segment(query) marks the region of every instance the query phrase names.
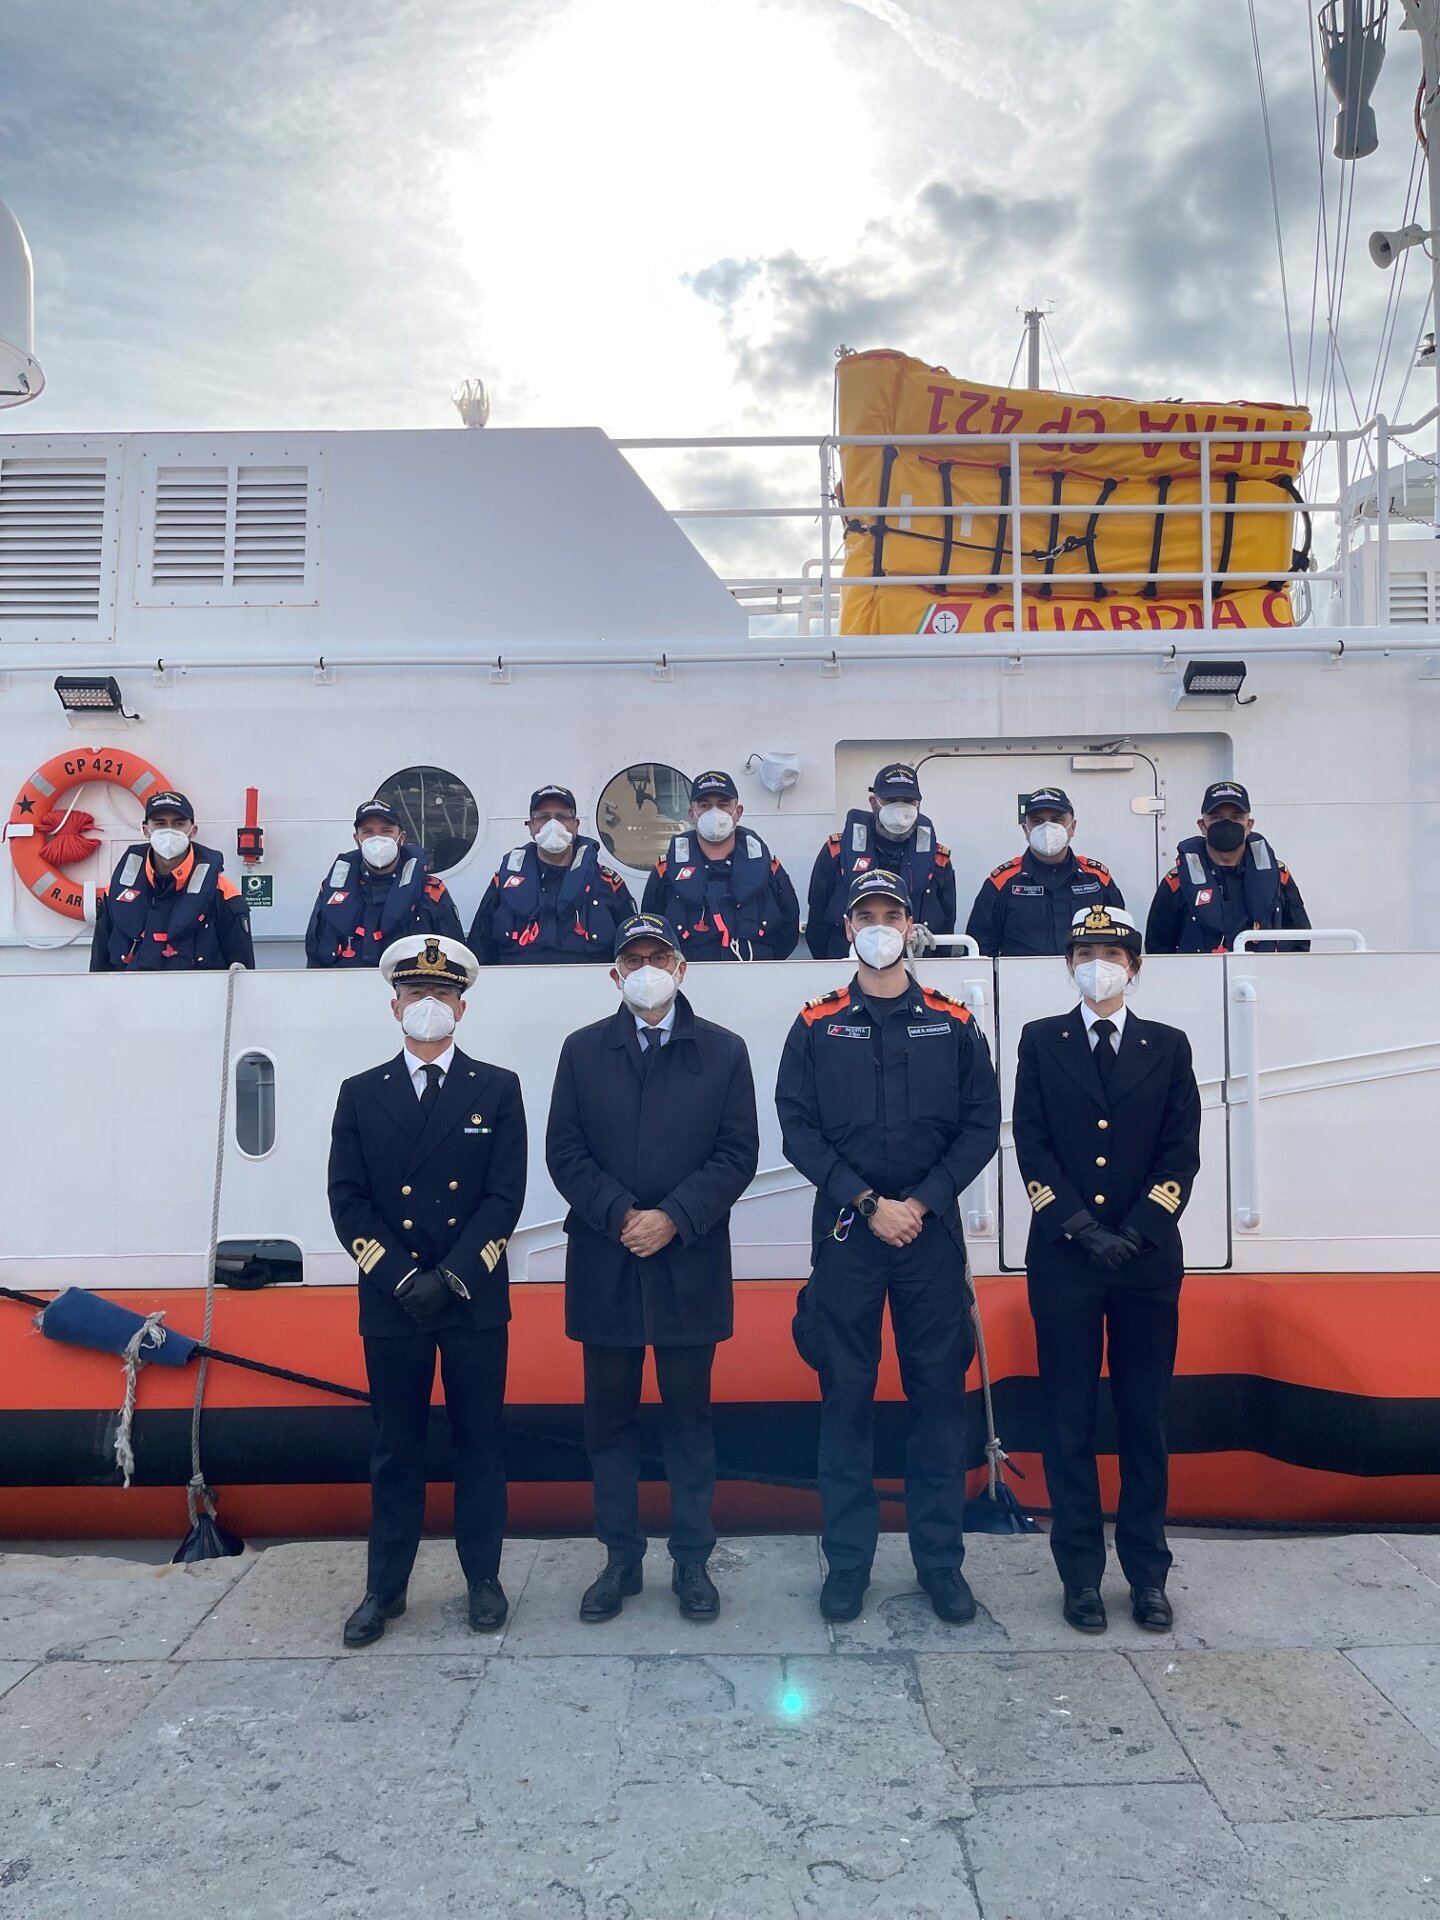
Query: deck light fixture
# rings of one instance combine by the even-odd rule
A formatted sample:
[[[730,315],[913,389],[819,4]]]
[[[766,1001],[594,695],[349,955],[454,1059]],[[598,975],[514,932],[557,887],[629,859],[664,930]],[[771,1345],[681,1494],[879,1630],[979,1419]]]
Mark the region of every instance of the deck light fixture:
[[[90,712],[105,712],[124,713],[121,692],[115,677],[80,677],[63,675],[56,678],[54,688],[63,709],[67,713]]]
[[[1189,660],[1184,670],[1183,689],[1185,695],[1214,695],[1238,697],[1247,673],[1246,663],[1241,660]]]

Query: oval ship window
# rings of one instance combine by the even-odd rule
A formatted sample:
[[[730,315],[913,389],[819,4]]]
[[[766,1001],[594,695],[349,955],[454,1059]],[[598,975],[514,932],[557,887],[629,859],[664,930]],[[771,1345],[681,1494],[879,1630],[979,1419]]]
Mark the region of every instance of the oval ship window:
[[[456,868],[474,846],[479,830],[479,811],[475,797],[464,781],[449,771],[432,766],[414,766],[396,773],[380,785],[375,796],[397,809],[408,839],[424,848],[436,873]]]
[[[239,1056],[234,1067],[235,1139],[240,1151],[248,1157],[261,1158],[272,1150],[275,1140],[275,1063],[266,1053],[252,1051]]]
[[[690,781],[679,769],[660,763],[636,763],[614,776],[603,789],[596,804],[596,825],[599,838],[616,861],[635,870],[647,870],[663,857],[671,837],[690,828],[688,812]]]

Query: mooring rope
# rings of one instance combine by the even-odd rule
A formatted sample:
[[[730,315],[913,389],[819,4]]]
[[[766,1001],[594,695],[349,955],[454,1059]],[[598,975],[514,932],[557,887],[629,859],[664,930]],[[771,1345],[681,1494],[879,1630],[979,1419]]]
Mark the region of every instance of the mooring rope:
[[[235,988],[238,975],[245,969],[233,962],[227,973],[221,1064],[221,1077],[206,1276],[201,1353],[192,1410],[190,1438],[191,1474],[186,1491],[189,1526],[195,1527],[201,1505],[213,1520],[216,1516],[215,1502],[204,1478],[201,1454],[201,1419],[209,1359],[208,1351],[213,1322],[220,1213],[230,1082],[230,1054]]]

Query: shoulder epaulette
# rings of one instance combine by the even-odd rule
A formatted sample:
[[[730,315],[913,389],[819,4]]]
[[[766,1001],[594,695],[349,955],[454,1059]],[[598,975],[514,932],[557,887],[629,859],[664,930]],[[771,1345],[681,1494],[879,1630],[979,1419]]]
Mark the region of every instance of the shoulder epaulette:
[[[933,1011],[946,1013],[963,1023],[968,1023],[971,1018],[970,1010],[962,1003],[953,999],[933,988],[923,987],[922,994],[926,1005]]]
[[[240,890],[228,876],[221,874],[217,880],[217,890],[221,898],[228,899],[238,898]]]
[[[934,852],[934,857],[937,865],[945,866],[951,864],[951,853],[948,847],[937,843]]]
[[[1109,869],[1102,863],[1087,856],[1076,854],[1077,864],[1081,869],[1094,874],[1108,884],[1112,878]]]
[[[656,862],[654,870],[659,877],[663,879],[666,875],[668,863],[666,858],[663,857]]]
[[[444,881],[438,876],[432,875],[426,881],[424,889],[427,896],[433,901],[438,901],[444,897],[446,890]]]
[[[838,856],[840,852],[842,836],[837,831],[829,836],[826,843],[828,851],[834,856]]]
[[[802,1007],[800,1016],[807,1026],[824,1017],[827,1012],[840,1010],[849,1004],[851,996],[849,986],[832,990],[809,1001]]]
[[[1280,883],[1282,886],[1291,884],[1291,876],[1288,869],[1282,863],[1279,867],[1279,873]]]
[[[1179,883],[1178,865],[1169,870],[1163,878],[1162,884],[1167,886],[1173,891],[1179,891]]]
[[[620,876],[612,870],[599,863],[599,870],[604,880],[610,884],[613,890],[618,891],[623,887],[624,883]]]
[[[992,871],[988,877],[991,883],[999,887],[1023,866],[1023,856],[1017,856],[1005,862]]]

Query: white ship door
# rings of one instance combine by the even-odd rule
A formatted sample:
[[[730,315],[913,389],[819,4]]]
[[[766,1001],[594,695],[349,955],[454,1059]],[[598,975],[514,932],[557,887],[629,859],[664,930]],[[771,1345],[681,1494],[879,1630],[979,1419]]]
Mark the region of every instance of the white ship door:
[[[1214,955],[1147,958],[1129,1004],[1139,1016],[1182,1028],[1190,1039],[1202,1107],[1201,1169],[1181,1224],[1187,1270],[1221,1269],[1231,1262],[1229,1137],[1224,1103],[1225,1043],[1225,962]],[[1077,1001],[1060,958],[1005,959],[998,963],[996,1067],[1001,1081],[1003,1118],[1001,1158],[1002,1271],[1022,1271],[1031,1212],[1016,1161],[1011,1130],[1017,1049],[1021,1031],[1028,1021],[1069,1011]]]

